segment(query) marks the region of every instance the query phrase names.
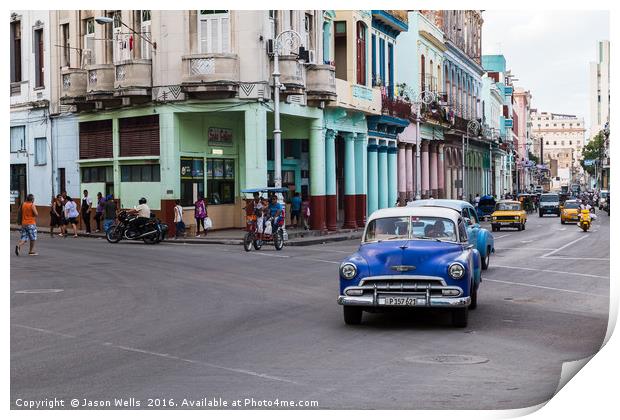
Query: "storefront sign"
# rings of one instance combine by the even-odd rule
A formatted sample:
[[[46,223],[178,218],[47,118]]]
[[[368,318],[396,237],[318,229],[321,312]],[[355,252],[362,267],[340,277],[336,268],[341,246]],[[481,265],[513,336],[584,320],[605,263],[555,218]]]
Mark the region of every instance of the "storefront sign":
[[[513,120],[511,119],[505,119],[504,123],[504,127],[507,128],[512,128],[513,126]]]
[[[217,128],[211,127],[208,131],[208,146],[233,146],[233,134],[232,129],[222,128]]]
[[[219,149],[213,148],[212,150],[212,154],[215,155],[223,155],[224,153],[225,152],[221,149]]]

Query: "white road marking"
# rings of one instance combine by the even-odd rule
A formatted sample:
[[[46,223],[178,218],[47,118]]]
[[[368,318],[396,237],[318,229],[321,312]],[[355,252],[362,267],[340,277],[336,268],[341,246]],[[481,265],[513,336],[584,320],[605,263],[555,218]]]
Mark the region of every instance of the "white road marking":
[[[531,271],[545,272],[557,274],[564,274],[569,275],[589,277],[598,278],[609,279],[609,277],[589,274],[569,272],[549,270],[532,268],[497,265],[494,264],[493,267],[512,269],[524,270]]]
[[[560,231],[565,231],[566,229],[566,227],[562,228],[556,230]]]
[[[258,252],[250,252],[249,255],[261,255],[273,257],[282,258],[291,258],[291,256],[289,255],[281,255],[268,253]]]
[[[611,258],[593,257],[569,257],[555,256],[551,256],[549,257],[538,257],[541,258],[550,259],[571,260],[585,260],[604,261],[609,261],[610,259]]]
[[[498,236],[494,237],[494,239],[500,239],[508,236],[512,236],[509,234],[504,234],[506,235]]]
[[[76,336],[71,335],[57,332],[45,329],[32,327],[19,324],[10,324],[13,326],[40,332],[53,335],[56,335],[67,338],[76,338]]]
[[[301,247],[305,250],[311,250],[319,252],[327,252],[332,253],[330,252],[338,253],[349,254],[354,253],[351,251],[337,250],[325,247],[324,249],[315,247],[303,246],[305,247]]]
[[[333,261],[320,259],[308,258],[300,257],[294,259],[298,259],[310,261],[321,262],[327,263],[338,264],[342,263],[339,261]]]
[[[541,258],[544,258],[554,254],[568,247],[581,240],[586,238],[588,236],[582,236],[577,239],[568,243],[561,247],[555,250],[541,256]]]
[[[505,281],[493,279],[483,278],[483,282],[487,281],[507,284],[520,286],[529,287],[559,291],[584,295],[594,296],[598,297],[609,298],[609,296],[579,291],[566,289],[557,288],[545,286],[531,284],[515,282]]]
[[[271,380],[290,383],[299,385],[299,383],[291,380],[274,376],[248,370],[228,367],[201,361],[183,358],[178,356],[167,354],[159,353],[138,348],[118,345],[108,342],[101,342],[85,339],[87,341],[96,344],[121,350],[144,354],[172,360],[182,361],[187,363],[199,365],[232,372],[239,373]],[[10,324],[13,326],[67,338],[77,338],[76,336],[60,333],[54,331],[17,324]]]
[[[556,249],[554,248],[541,248],[531,247],[527,246],[529,247],[501,247],[500,250],[526,250],[545,251],[550,251]]]
[[[532,240],[521,240],[520,242],[525,244],[526,243],[530,243],[534,241]]]

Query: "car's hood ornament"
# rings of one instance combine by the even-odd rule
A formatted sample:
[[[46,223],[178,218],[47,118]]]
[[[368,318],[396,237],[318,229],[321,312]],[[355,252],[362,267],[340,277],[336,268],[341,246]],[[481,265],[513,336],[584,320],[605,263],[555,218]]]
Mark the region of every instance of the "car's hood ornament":
[[[416,269],[416,267],[411,265],[394,265],[396,266],[391,266],[390,268],[395,271],[402,272],[411,271]]]

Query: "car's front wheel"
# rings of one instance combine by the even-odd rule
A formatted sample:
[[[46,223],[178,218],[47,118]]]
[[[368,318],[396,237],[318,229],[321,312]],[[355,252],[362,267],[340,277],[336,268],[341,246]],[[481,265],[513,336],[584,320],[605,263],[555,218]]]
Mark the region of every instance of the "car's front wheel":
[[[343,306],[343,310],[344,320],[345,324],[350,325],[357,325],[361,324],[363,312],[361,308],[352,306]]]
[[[479,283],[478,285],[472,288],[471,299],[471,301],[469,307],[470,310],[473,310],[477,308],[477,303],[478,293]]]
[[[466,307],[464,308],[459,308],[452,311],[452,324],[454,327],[463,328],[467,326],[468,322],[468,308]]]
[[[481,264],[483,270],[489,269],[487,268],[489,267],[491,248],[489,247],[487,247],[485,257],[482,259]]]

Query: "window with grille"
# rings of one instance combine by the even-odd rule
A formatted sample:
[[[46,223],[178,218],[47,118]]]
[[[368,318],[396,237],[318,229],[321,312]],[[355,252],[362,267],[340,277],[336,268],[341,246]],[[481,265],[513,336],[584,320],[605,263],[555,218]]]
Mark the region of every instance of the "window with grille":
[[[313,15],[306,13],[304,19],[304,27],[305,45],[306,49],[310,50],[314,50],[314,38]]]
[[[15,126],[10,128],[10,152],[14,152],[25,151],[26,147],[25,142],[25,126]]]
[[[151,46],[148,41],[150,41],[151,37],[151,10],[141,10],[140,17],[141,38],[140,36],[141,44],[141,55],[142,59],[151,59]]]
[[[62,46],[63,50],[62,51],[62,56],[61,58],[63,67],[70,67],[70,39],[69,24],[61,24]]]
[[[147,165],[121,165],[121,182],[160,182],[160,164],[149,164]]]
[[[44,87],[44,56],[43,33],[43,29],[36,29],[34,32],[34,39],[35,79],[35,87]]]
[[[366,26],[363,22],[359,21],[357,23],[357,36],[356,40],[357,44],[357,84],[362,85],[366,85]]]
[[[40,166],[47,164],[47,142],[46,138],[34,138],[35,148],[35,165]]]
[[[277,34],[277,11],[275,10],[270,10],[268,11],[269,19],[269,38],[274,40]]]
[[[200,48],[200,53],[226,53],[230,52],[230,26],[229,28],[230,16],[228,10],[200,10],[199,17],[198,31]]]
[[[22,80],[22,73],[21,69],[22,65],[21,60],[22,60],[21,47],[21,21],[16,21],[11,23],[10,28],[10,35],[11,39],[10,50],[11,72],[11,82],[18,82]]]
[[[95,47],[95,23],[94,18],[84,20],[84,32],[83,43],[84,65],[96,64]]]

